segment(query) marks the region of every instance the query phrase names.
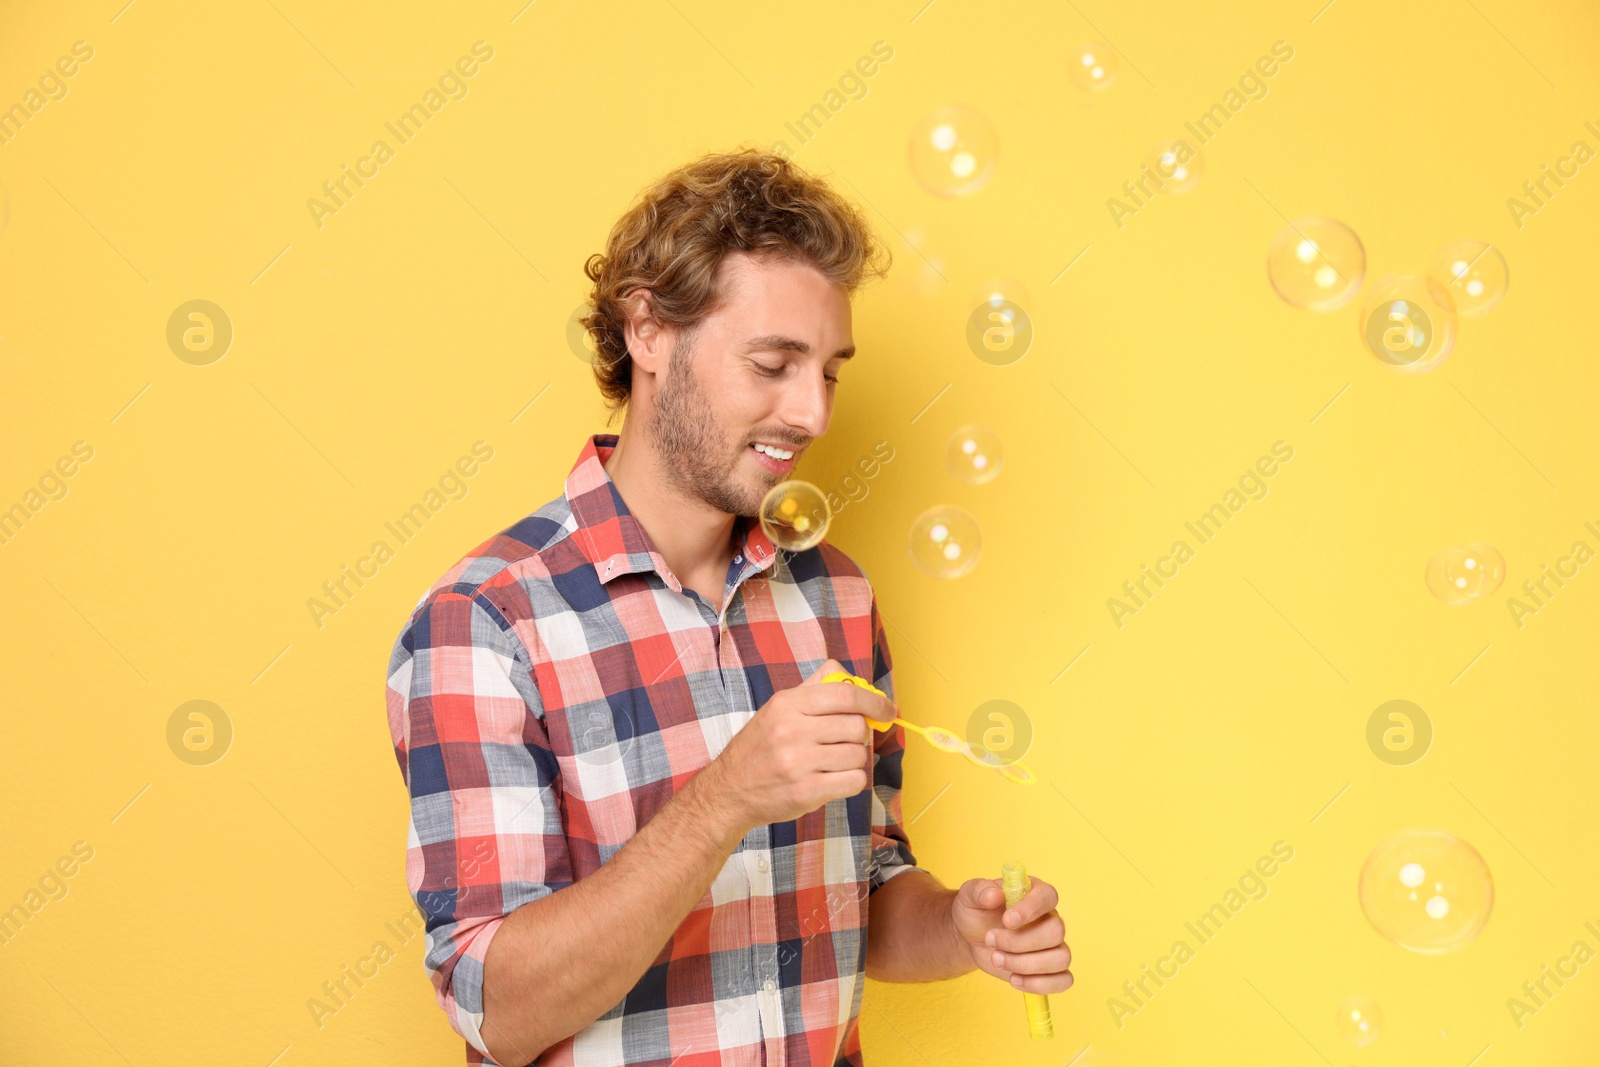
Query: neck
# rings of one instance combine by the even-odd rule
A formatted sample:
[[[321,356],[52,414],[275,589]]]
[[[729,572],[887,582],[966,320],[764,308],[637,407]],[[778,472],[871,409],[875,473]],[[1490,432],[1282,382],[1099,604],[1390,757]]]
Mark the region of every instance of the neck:
[[[737,548],[734,544],[735,518],[682,491],[642,428],[630,417],[624,423],[616,446],[605,464],[606,471],[630,511],[643,527],[669,568],[682,584],[697,591],[713,603],[720,603],[727,569]]]

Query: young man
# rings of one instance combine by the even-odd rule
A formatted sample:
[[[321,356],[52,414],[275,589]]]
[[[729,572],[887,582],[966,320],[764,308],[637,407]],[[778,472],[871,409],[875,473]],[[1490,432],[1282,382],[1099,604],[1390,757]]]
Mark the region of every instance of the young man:
[[[854,685],[818,681],[834,669],[858,674],[892,696],[891,659],[871,585],[848,557],[826,543],[799,553],[778,552],[753,518],[764,495],[828,428],[839,371],[853,355],[850,297],[867,273],[883,275],[886,256],[855,207],[781,157],[751,150],[702,158],[651,185],[588,263],[598,385],[614,410],[627,410],[620,436],[592,436],[567,479],[564,494],[468,553],[422,597],[395,644],[388,669],[388,716],[396,755],[412,801],[406,881],[426,919],[426,965],[449,1023],[466,1038],[468,1064],[861,1066],[858,1018],[864,978],[921,983],[981,970],[1027,992],[1060,993],[1073,982],[1054,888],[1040,879],[1016,909],[1006,909],[998,878],[972,878],[953,891],[915,864],[900,811],[904,729],[870,730],[897,713],[891,701]]]

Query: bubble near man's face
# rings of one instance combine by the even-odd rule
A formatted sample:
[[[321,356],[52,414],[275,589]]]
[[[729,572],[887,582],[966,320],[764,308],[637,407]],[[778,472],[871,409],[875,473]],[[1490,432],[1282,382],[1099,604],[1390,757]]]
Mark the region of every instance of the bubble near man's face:
[[[795,552],[807,550],[823,540],[831,520],[831,512],[824,493],[813,484],[797,479],[788,479],[777,484],[767,493],[761,504],[759,516],[763,530],[776,547]]]
[[[989,180],[995,168],[999,148],[998,137],[992,125],[984,114],[971,107],[957,105],[939,108],[925,117],[913,131],[908,147],[908,161],[913,177],[929,192],[944,197],[971,195],[981,189]]]
[[[1489,919],[1493,904],[1493,881],[1485,861],[1470,844],[1443,831],[1418,829],[1403,831],[1377,846],[1370,854],[1359,876],[1359,900],[1366,917],[1380,934],[1404,948],[1423,954],[1440,954],[1458,950],[1480,934]]]
[[[1303,217],[1281,229],[1269,247],[1267,261],[1269,280],[1282,299],[1294,306],[1318,312],[1330,312],[1347,304],[1357,295],[1365,275],[1366,263],[1364,247],[1355,233],[1342,223],[1322,217]]]

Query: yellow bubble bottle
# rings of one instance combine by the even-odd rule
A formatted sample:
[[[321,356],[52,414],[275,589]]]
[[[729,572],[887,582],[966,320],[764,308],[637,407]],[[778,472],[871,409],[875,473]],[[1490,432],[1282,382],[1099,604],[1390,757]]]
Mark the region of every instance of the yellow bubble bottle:
[[[1024,992],[1023,996],[1027,1015],[1030,1036],[1035,1040],[1053,1039],[1054,1034],[1047,995]],[[1001,880],[1007,907],[1012,907],[1022,900],[1031,886],[1021,861],[1011,861],[1003,864]]]

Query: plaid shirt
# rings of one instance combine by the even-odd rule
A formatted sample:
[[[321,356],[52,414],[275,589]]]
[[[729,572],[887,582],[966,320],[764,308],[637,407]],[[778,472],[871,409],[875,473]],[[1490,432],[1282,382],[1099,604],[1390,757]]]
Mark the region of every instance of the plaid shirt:
[[[426,967],[449,1023],[467,1040],[467,1064],[491,1064],[482,1035],[484,959],[508,913],[596,872],[778,691],[796,686],[830,656],[893,696],[889,650],[871,586],[854,562],[827,543],[800,553],[779,552],[754,521],[740,520],[741,549],[731,560],[720,610],[676,579],[605,473],[617,437],[599,434],[586,443],[559,497],[479,546],[450,569],[419,601],[393,647],[387,675],[387,712],[394,750],[411,799],[406,881],[426,920]],[[721,1067],[725,1064],[861,1067],[858,1021],[865,974],[868,898],[883,882],[915,865],[900,811],[904,728],[874,734],[873,787],[790,821],[759,826],[746,835],[637,984],[599,1019],[544,1051],[542,1065]]]

